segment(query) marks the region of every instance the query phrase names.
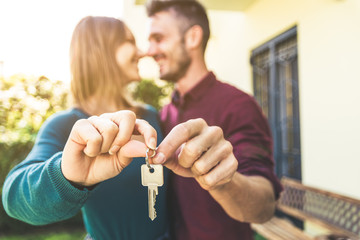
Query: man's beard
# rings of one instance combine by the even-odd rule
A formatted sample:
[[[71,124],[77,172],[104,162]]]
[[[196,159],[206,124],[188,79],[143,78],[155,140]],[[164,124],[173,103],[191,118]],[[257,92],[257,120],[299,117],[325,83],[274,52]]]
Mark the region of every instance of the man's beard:
[[[169,72],[162,74],[160,74],[160,78],[163,80],[164,80],[175,83],[185,75],[191,63],[191,59],[187,52],[186,53],[185,48],[183,44],[181,47],[181,53],[177,63],[176,67],[177,68],[172,71],[171,72],[171,68]]]

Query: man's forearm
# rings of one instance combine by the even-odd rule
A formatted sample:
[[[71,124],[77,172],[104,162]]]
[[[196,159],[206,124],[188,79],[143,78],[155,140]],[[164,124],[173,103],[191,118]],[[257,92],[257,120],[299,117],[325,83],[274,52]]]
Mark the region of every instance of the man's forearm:
[[[275,200],[273,188],[270,182],[262,176],[246,176],[236,172],[230,182],[216,189],[209,191],[213,198],[220,204],[230,217],[242,222],[262,223],[268,220],[273,216],[275,208]]]

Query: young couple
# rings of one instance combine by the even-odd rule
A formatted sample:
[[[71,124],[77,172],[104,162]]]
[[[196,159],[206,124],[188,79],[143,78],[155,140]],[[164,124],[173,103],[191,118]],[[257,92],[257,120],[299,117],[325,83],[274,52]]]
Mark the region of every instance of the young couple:
[[[89,239],[253,239],[248,222],[264,222],[272,216],[281,187],[273,171],[272,142],[267,122],[253,98],[236,88],[218,81],[215,75],[207,69],[204,54],[210,33],[208,20],[205,9],[196,0],[175,0],[148,2],[147,7],[150,23],[149,47],[147,55],[152,56],[159,66],[160,78],[176,83],[171,103],[163,108],[159,114],[150,106],[141,106],[133,104],[122,91],[128,83],[140,80],[137,63],[143,55],[136,46],[134,36],[124,23],[117,19],[105,17],[87,17],[81,20],[74,30],[70,50],[72,81],[71,86],[74,108],[55,114],[45,122],[40,131],[33,149],[24,161],[17,165],[8,175],[3,188],[3,204],[8,215],[34,225],[41,225],[68,219],[81,211]],[[147,147],[157,148],[157,153],[149,162],[164,165],[165,185],[159,188],[156,204],[157,217],[153,222],[148,218],[147,189],[141,185],[140,167],[144,162]]]

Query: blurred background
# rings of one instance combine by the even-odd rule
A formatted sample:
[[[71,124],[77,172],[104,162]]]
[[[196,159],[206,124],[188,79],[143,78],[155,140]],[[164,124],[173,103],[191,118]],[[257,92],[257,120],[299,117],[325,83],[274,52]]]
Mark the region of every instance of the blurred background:
[[[211,35],[206,54],[208,66],[220,79],[254,95],[268,118],[273,135],[276,172],[279,177],[286,176],[298,179],[307,184],[355,198],[360,199],[360,123],[360,70],[360,0],[346,0],[202,0],[203,4],[207,7],[210,20]],[[147,51],[147,19],[142,0],[78,0],[74,1],[18,0],[0,0],[0,187],[10,168],[25,157],[30,149],[40,125],[52,113],[66,108],[69,79],[68,49],[72,32],[78,21],[88,15],[121,17],[134,33],[140,49]],[[20,239],[63,239],[81,239],[84,235],[80,216],[63,223],[42,227],[33,227],[9,218],[0,207],[0,239],[15,239],[17,233]],[[140,61],[140,72],[145,81],[131,89],[135,98],[152,104],[159,108],[167,101],[171,88],[159,80],[157,66],[151,58],[145,58]]]

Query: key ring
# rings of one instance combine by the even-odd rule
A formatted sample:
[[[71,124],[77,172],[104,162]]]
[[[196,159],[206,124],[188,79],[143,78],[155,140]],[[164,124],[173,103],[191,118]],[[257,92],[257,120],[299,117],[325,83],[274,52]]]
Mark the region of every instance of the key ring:
[[[155,156],[156,154],[156,152],[157,148],[155,148],[147,147],[145,160],[146,162],[146,164],[149,169],[149,170],[153,169],[149,163],[148,159],[149,157],[151,158]],[[148,154],[151,149],[153,152],[153,153],[150,157]]]

